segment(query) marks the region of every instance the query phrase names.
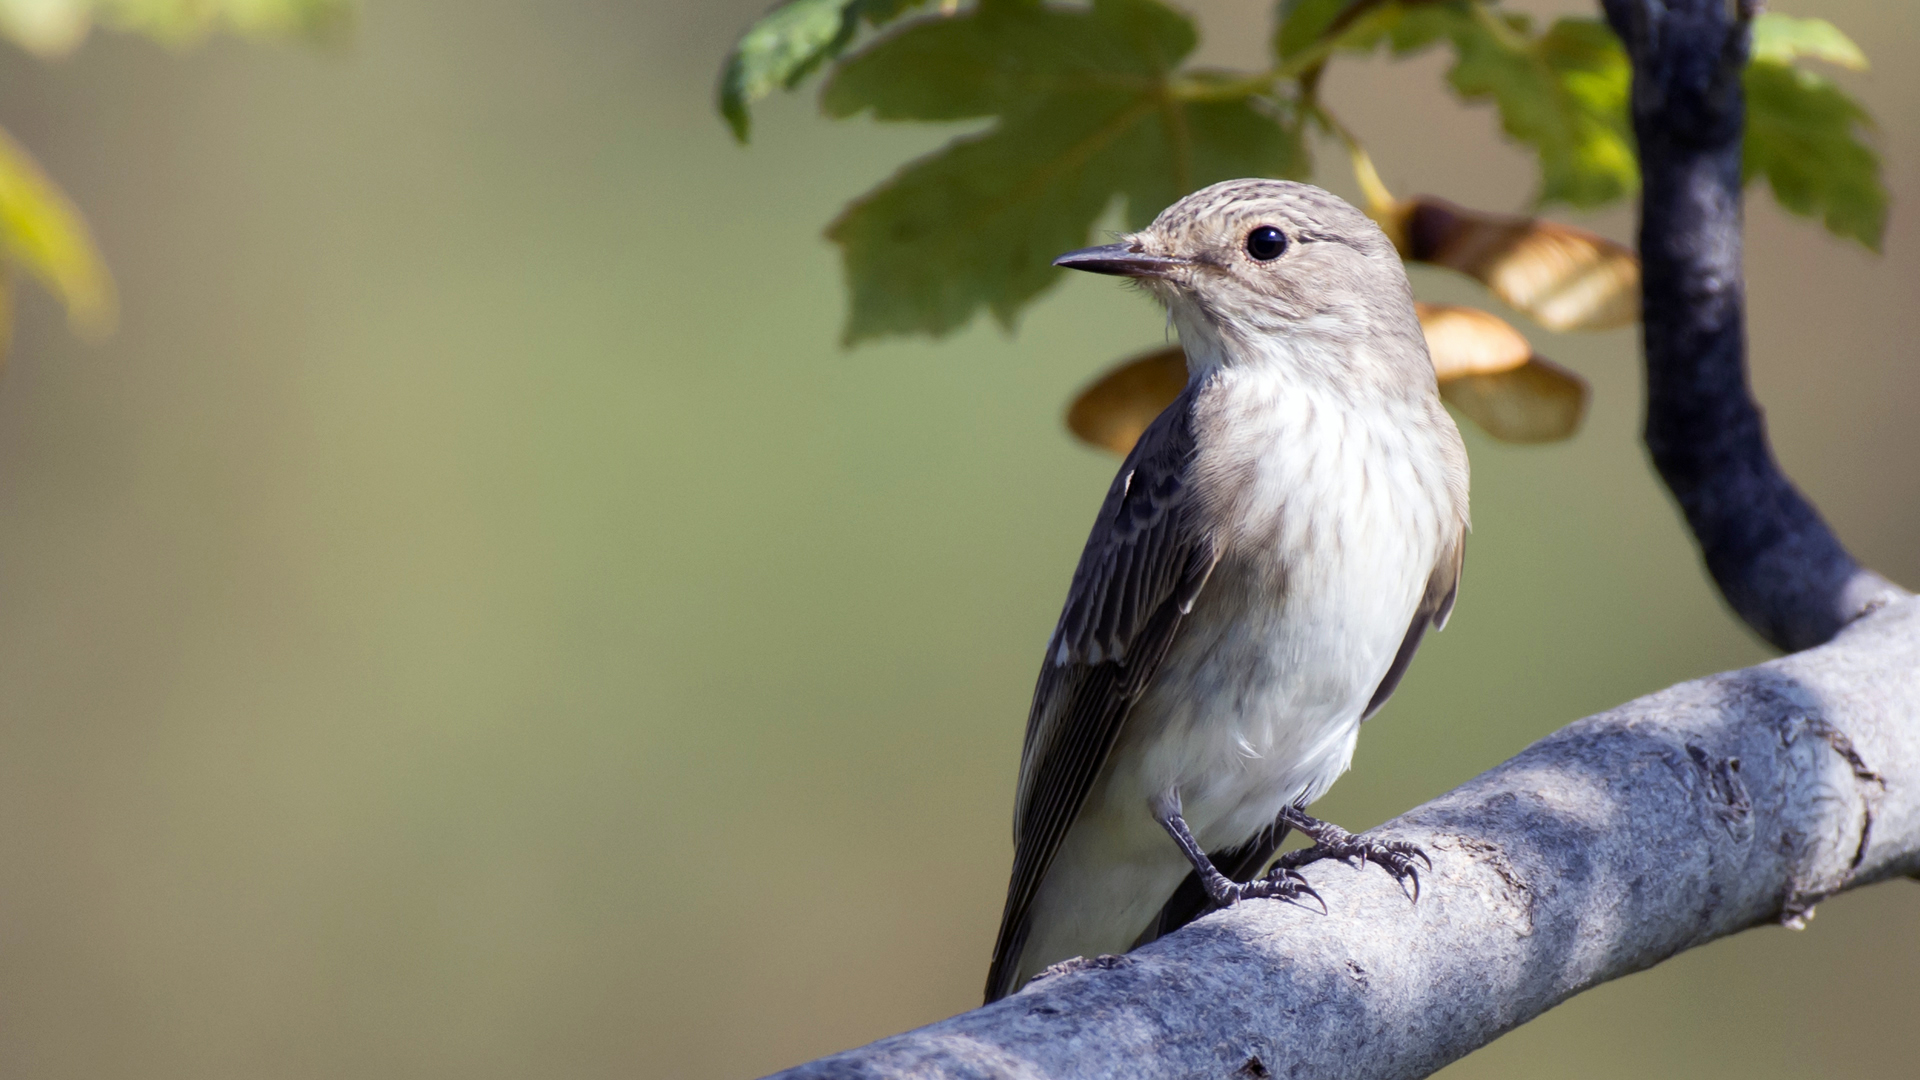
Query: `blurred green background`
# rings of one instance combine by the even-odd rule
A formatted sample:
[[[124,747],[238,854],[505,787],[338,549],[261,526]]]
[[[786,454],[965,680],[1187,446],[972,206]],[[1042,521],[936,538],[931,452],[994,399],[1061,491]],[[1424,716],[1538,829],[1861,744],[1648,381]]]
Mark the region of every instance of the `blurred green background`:
[[[1031,679],[1113,461],[1070,442],[1058,419],[1073,389],[1114,358],[1162,342],[1162,320],[1146,301],[1101,279],[1068,281],[1010,338],[984,324],[948,340],[837,349],[843,292],[822,228],[843,201],[946,133],[819,120],[806,94],[761,109],[753,146],[734,147],[710,105],[718,61],[760,4],[368,0],[351,42],[329,50],[217,40],[188,53],[103,34],[58,64],[10,52],[0,64],[0,118],[87,211],[122,289],[122,329],[103,346],[76,343],[45,295],[27,290],[0,402],[0,1075],[25,1078],[749,1076],[939,1018],[975,1004],[1004,890],[1012,787]],[[1431,643],[1322,810],[1358,828],[1432,797],[1578,715],[1766,654],[1720,606],[1636,439],[1641,394],[1632,332],[1534,340],[1595,383],[1588,427],[1569,445],[1514,449],[1471,433],[1476,531],[1455,622]],[[1920,584],[1920,369],[1920,5],[1802,0],[1789,13],[1830,17],[1867,47],[1876,71],[1843,79],[1877,114],[1896,209],[1881,258],[1755,199],[1748,216],[1754,380],[1783,462],[1867,563]],[[1448,1070],[1450,1078],[1909,1076],[1920,979],[1920,887],[1902,881],[1829,901],[1808,931],[1757,930],[1584,995]],[[1533,171],[1483,111],[1453,104],[1433,58],[1335,65],[1327,95],[1372,145],[1390,185],[1499,210],[1524,206]],[[1253,62],[1269,21],[1264,2],[1197,4],[1213,61]],[[1422,271],[1415,286],[1427,299],[1481,300],[1465,280]],[[1321,178],[1347,191],[1340,156],[1323,146]],[[1619,238],[1632,228],[1623,210],[1587,222]]]

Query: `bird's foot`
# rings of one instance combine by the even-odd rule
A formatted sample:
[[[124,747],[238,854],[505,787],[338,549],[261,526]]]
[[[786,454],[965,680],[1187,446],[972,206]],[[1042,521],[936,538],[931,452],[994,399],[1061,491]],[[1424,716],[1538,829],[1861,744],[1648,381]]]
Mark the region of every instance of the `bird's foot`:
[[[1236,882],[1220,872],[1197,841],[1180,813],[1177,793],[1169,793],[1161,804],[1154,807],[1158,819],[1187,857],[1214,908],[1226,908],[1244,899],[1271,898],[1300,903],[1300,897],[1311,896],[1325,911],[1325,903],[1296,871],[1276,867],[1267,875],[1248,882]]]
[[[1379,841],[1350,833],[1336,825],[1309,817],[1296,810],[1287,823],[1314,840],[1314,845],[1288,853],[1279,859],[1270,873],[1296,873],[1300,867],[1326,859],[1359,860],[1361,866],[1370,861],[1388,871],[1412,901],[1418,902],[1420,883],[1416,860],[1431,870],[1431,860],[1419,846],[1405,841]]]
[[[1275,866],[1268,874],[1243,883],[1221,877],[1208,883],[1208,894],[1216,908],[1228,907],[1245,899],[1270,898],[1303,904],[1308,897],[1319,904],[1322,914],[1326,912],[1325,902],[1296,870]]]

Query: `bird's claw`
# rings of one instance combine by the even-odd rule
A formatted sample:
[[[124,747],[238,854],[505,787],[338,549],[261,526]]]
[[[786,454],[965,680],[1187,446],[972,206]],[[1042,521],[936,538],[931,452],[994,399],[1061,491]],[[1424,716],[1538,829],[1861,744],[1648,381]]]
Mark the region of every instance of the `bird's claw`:
[[[1249,885],[1262,884],[1273,890],[1269,895],[1279,896],[1297,903],[1300,897],[1311,897],[1319,906],[1323,915],[1328,913],[1326,902],[1297,870],[1276,865]]]
[[[1320,841],[1309,847],[1290,852],[1276,864],[1275,870],[1295,871],[1302,866],[1327,859],[1347,860],[1355,858],[1363,867],[1368,861],[1380,866],[1392,876],[1412,902],[1417,902],[1420,894],[1420,879],[1416,859],[1431,872],[1432,861],[1419,846],[1406,841],[1376,841],[1349,834],[1343,836]]]
[[[1327,911],[1325,901],[1298,872],[1290,868],[1276,866],[1265,875],[1248,882],[1226,882],[1213,899],[1216,907],[1226,908],[1246,899],[1269,898],[1300,904],[1303,897],[1311,897],[1320,907],[1323,914]]]

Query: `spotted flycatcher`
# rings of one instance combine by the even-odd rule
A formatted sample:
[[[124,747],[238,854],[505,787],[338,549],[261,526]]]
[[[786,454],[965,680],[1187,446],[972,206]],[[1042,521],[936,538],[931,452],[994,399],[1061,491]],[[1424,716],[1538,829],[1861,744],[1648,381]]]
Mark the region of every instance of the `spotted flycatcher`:
[[[1124,952],[1216,907],[1251,897],[1298,898],[1311,893],[1294,868],[1321,857],[1364,858],[1418,888],[1413,848],[1359,838],[1303,812],[1349,767],[1359,727],[1394,691],[1426,629],[1442,627],[1454,602],[1468,523],[1468,463],[1459,432],[1441,403],[1406,274],[1391,242],[1367,216],[1325,190],[1280,180],[1217,183],[1172,205],[1141,233],[1057,258],[1057,266],[1135,279],[1165,305],[1188,360],[1188,384],[1132,448],[1100,509],[1042,664],[1026,731],[1015,812],[1015,863],[985,996],[994,1001],[1049,965],[1076,956]],[[1316,841],[1257,878],[1290,828]]]

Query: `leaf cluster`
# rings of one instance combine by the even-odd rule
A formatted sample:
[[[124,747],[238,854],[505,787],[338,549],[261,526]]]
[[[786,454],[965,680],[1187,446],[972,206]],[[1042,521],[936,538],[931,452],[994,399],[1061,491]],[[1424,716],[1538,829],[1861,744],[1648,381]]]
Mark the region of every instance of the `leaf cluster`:
[[[1755,20],[1751,60],[1744,77],[1748,119],[1743,165],[1747,178],[1765,177],[1778,203],[1797,214],[1820,218],[1831,232],[1854,239],[1877,252],[1885,229],[1888,197],[1880,177],[1880,159],[1863,136],[1874,126],[1867,111],[1828,78],[1794,63],[1800,59],[1813,59],[1856,71],[1868,67],[1862,50],[1827,21],[1766,14]]]
[[[1088,7],[1052,6],[1036,0],[982,0],[964,9],[951,2],[902,22],[918,0],[787,0],[748,30],[728,60],[721,80],[720,109],[743,141],[751,102],[827,68],[822,107],[833,117],[864,115],[886,122],[975,122],[969,130],[853,201],[827,230],[842,252],[850,293],[847,342],[894,334],[948,334],[985,308],[1005,327],[1054,280],[1050,257],[1089,241],[1094,225],[1117,203],[1128,226],[1139,227],[1179,196],[1212,182],[1239,176],[1309,177],[1307,129],[1316,126],[1349,144],[1379,215],[1390,202],[1357,141],[1317,93],[1322,72],[1337,56],[1380,51],[1399,58],[1439,46],[1454,55],[1446,82],[1460,99],[1493,104],[1504,133],[1533,152],[1539,173],[1536,203],[1594,208],[1634,193],[1639,181],[1629,118],[1631,67],[1611,29],[1596,19],[1562,18],[1542,27],[1490,0],[1280,0],[1268,70],[1242,73],[1197,70],[1185,64],[1198,35],[1190,18],[1158,0],[1096,0]],[[1840,31],[1822,20],[1763,15],[1756,20],[1748,73],[1747,173],[1767,181],[1782,205],[1875,248],[1884,227],[1886,200],[1864,110],[1829,79],[1798,65],[1803,59],[1861,68],[1865,57]],[[861,43],[862,28],[890,28]]]
[[[1245,175],[1303,176],[1308,167],[1296,124],[1261,88],[1178,73],[1197,40],[1190,20],[1154,0],[1096,0],[1088,10],[1056,9],[1026,0],[986,0],[968,13],[913,25],[841,64],[823,91],[823,108],[836,117],[866,113],[885,121],[993,120],[988,130],[963,136],[854,201],[827,230],[843,250],[854,295],[846,335],[850,342],[888,333],[946,332],[964,325],[981,306],[1010,326],[1017,312],[1057,278],[1049,260],[1083,241],[1116,198],[1123,201],[1128,225],[1141,227],[1170,202],[1205,184]]]
[[[1504,132],[1536,153],[1540,172],[1539,203],[1559,202],[1582,208],[1602,205],[1635,191],[1639,179],[1627,114],[1631,67],[1610,28],[1596,19],[1562,18],[1538,33],[1525,15],[1499,11],[1487,4],[1459,0],[1443,3],[1388,3],[1376,5],[1335,42],[1341,50],[1369,52],[1384,42],[1395,56],[1406,56],[1445,42],[1456,58],[1446,78],[1461,99],[1495,103]]]
[[[925,0],[790,0],[779,5],[744,33],[730,54],[722,74],[719,108],[738,140],[746,142],[751,128],[749,105],[778,89],[791,89],[848,48],[863,25],[872,29],[884,26]]]

